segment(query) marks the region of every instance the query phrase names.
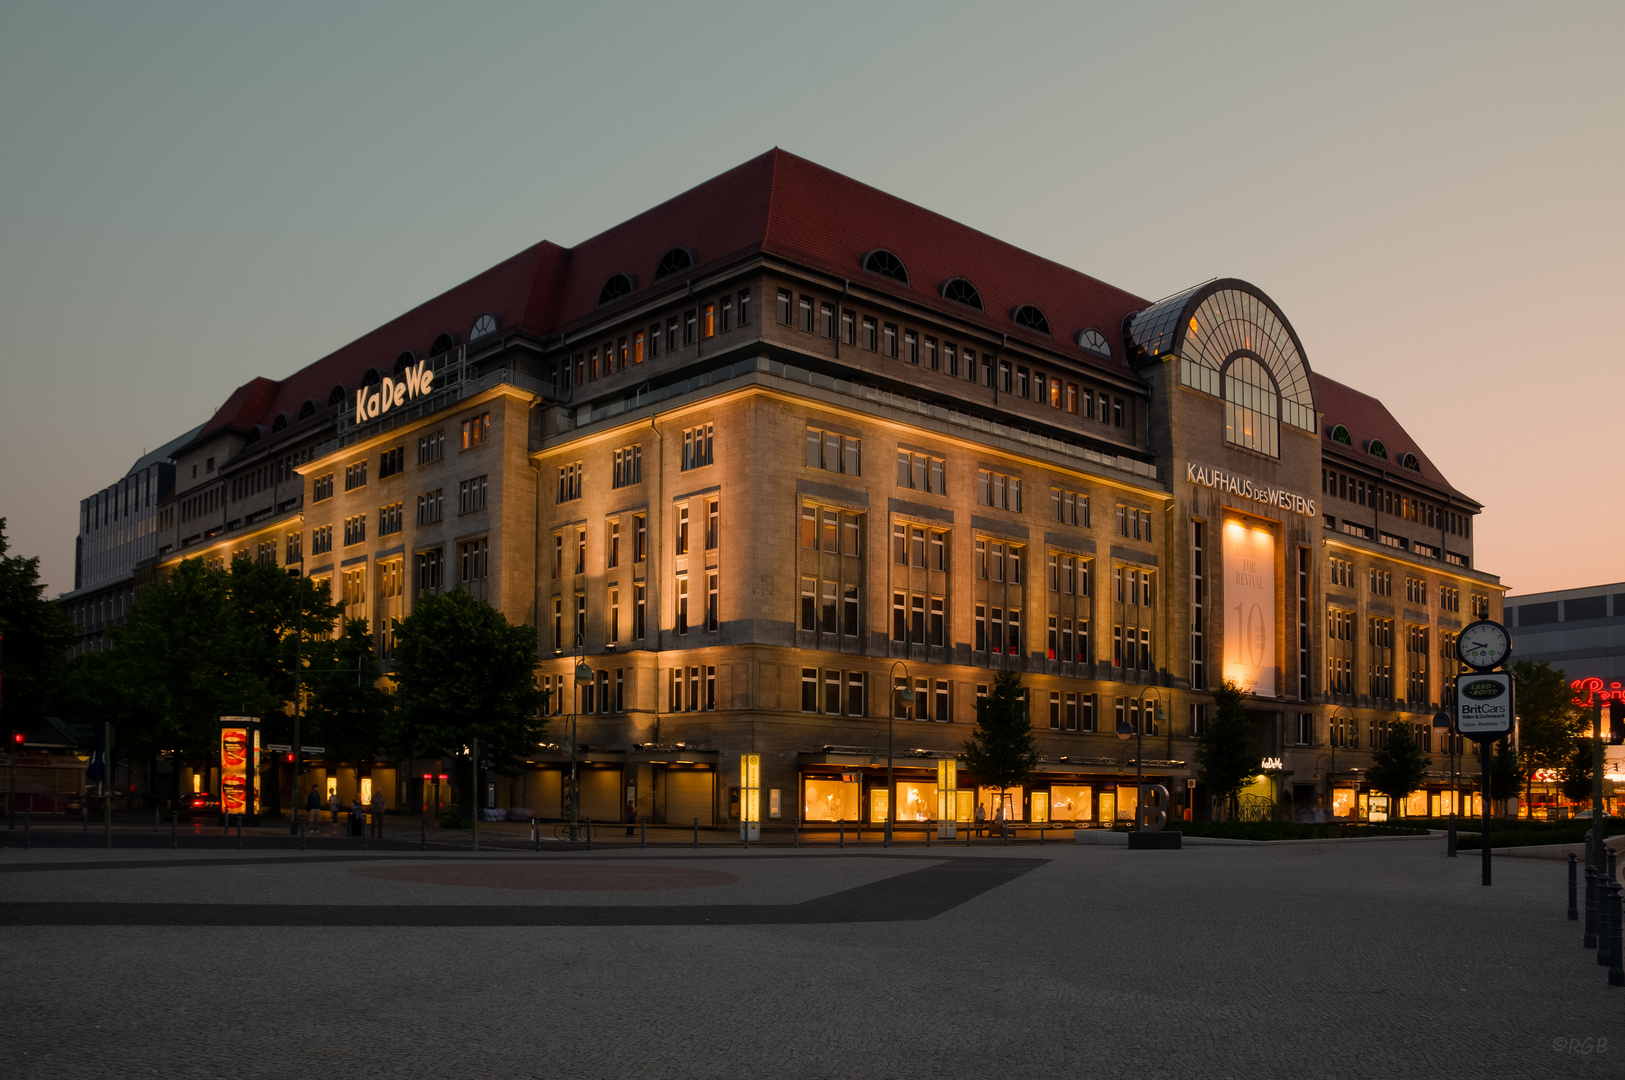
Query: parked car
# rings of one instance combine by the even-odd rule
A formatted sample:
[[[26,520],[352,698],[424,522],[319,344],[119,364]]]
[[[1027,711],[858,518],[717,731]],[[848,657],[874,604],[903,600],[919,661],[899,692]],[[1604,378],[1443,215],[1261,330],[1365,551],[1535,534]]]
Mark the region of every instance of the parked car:
[[[221,808],[219,798],[214,794],[207,792],[196,792],[183,797],[180,802],[180,810],[192,813],[218,813]]]
[[[1589,808],[1573,815],[1575,820],[1591,820],[1593,811]],[[1624,820],[1615,815],[1604,813],[1605,821],[1612,823]]]

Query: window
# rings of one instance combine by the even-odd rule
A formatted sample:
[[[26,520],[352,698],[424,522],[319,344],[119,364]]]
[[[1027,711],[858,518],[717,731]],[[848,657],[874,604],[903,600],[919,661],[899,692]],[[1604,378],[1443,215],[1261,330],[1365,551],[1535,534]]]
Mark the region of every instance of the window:
[[[862,320],[862,328],[863,332],[862,347],[871,352],[878,350],[878,324],[875,318],[865,315]]]
[[[869,272],[894,279],[907,285],[909,279],[904,265],[898,257],[889,250],[881,248],[870,252],[864,259],[863,268]]]
[[[939,370],[938,349],[937,338],[926,336],[924,340],[924,366],[932,370]]]
[[[561,652],[565,647],[565,633],[563,623],[563,601],[561,597],[554,596],[553,601],[553,620],[554,652]]]
[[[1117,508],[1117,530],[1119,536],[1148,541],[1152,540],[1152,517],[1150,512],[1119,504]]]
[[[777,293],[777,321],[783,325],[792,325],[792,320],[793,295],[789,290],[779,289]]]
[[[331,552],[333,537],[333,527],[329,525],[313,529],[311,549],[313,555],[319,555]]]
[[[698,320],[696,309],[690,309],[683,313],[683,344],[690,345],[695,343]]]
[[[459,513],[465,514],[484,509],[487,504],[487,476],[482,476],[459,482]]]
[[[1189,708],[1189,735],[1193,738],[1200,737],[1207,721],[1208,713],[1208,705],[1204,703],[1190,703]]]
[[[461,450],[467,450],[482,445],[489,439],[490,416],[488,412],[464,420],[461,424]]]
[[[1373,698],[1393,699],[1392,663],[1393,639],[1393,619],[1370,617],[1368,621],[1368,692]]]
[[[854,475],[861,475],[861,440],[855,437],[818,429],[806,429],[806,463],[808,467]]]
[[[648,359],[658,358],[661,352],[661,328],[660,323],[656,322],[649,327],[648,334]]]
[[[1430,698],[1429,662],[1430,652],[1430,627],[1424,625],[1406,624],[1406,639],[1407,701],[1416,704],[1427,704]]]
[[[945,474],[946,464],[944,459],[900,449],[897,454],[897,484],[901,486],[939,495],[945,494]]]
[[[961,303],[979,310],[983,309],[982,298],[974,286],[967,280],[961,277],[956,277],[944,283],[942,287],[942,296],[946,299]]]
[[[720,535],[719,499],[712,498],[705,500],[705,550],[715,550],[719,547]]]
[[[905,363],[918,366],[920,362],[919,347],[919,340],[917,332],[912,330],[906,330],[903,334],[903,345],[902,358]]]
[[[443,508],[443,489],[436,489],[435,491],[417,496],[417,524],[421,526],[435,523],[442,520]]]
[[[1426,605],[1428,601],[1428,591],[1425,579],[1417,578],[1406,574],[1405,585],[1405,597],[1407,603]]]
[[[313,480],[312,491],[312,502],[321,502],[333,497],[334,491],[334,477],[331,473]]]
[[[363,618],[367,616],[365,611],[367,570],[362,566],[344,571],[342,576],[343,598],[346,618]]]
[[[585,639],[587,619],[587,600],[584,593],[577,593],[574,600],[575,615],[574,622],[574,629],[575,639],[578,644],[584,643]]]
[[[1370,593],[1374,595],[1389,597],[1393,596],[1392,589],[1392,572],[1371,568],[1368,572],[1368,577]]]
[[[674,554],[680,556],[689,554],[689,508],[687,504],[681,504],[676,509],[676,527],[674,531]]]
[[[1312,713],[1300,713],[1297,716],[1296,741],[1298,745],[1314,745],[1314,717]]]
[[[465,589],[483,599],[485,595],[485,589],[488,572],[488,543],[485,537],[460,543],[458,547],[460,582]]]
[[[675,632],[680,635],[686,635],[689,627],[688,616],[689,593],[688,588],[688,578],[686,572],[676,575],[676,583],[674,609],[674,618]]]
[[[732,328],[733,302],[731,297],[726,296],[721,299],[719,311],[720,323],[720,331],[725,332]]]
[[[384,479],[404,471],[404,447],[395,447],[383,452],[380,457],[379,479]]]
[[[419,438],[417,450],[417,464],[421,466],[442,459],[444,454],[444,431],[438,431]]]
[[[819,685],[818,670],[814,668],[802,668],[802,675],[801,712],[818,713],[818,689]]]
[[[1013,511],[1017,513],[1021,512],[1021,478],[989,470],[978,470],[977,500],[979,504]]]
[[[859,515],[834,508],[809,505],[802,507],[801,551],[808,553],[820,552],[824,554],[803,554],[798,627],[801,631],[858,636],[862,575]],[[842,557],[830,560],[831,554]]]
[[[1205,522],[1193,521],[1191,535],[1192,558],[1191,573],[1191,680],[1193,689],[1205,689],[1205,613],[1206,607]]]
[[[284,565],[292,565],[302,562],[302,533],[298,532],[286,533]]]
[[[1052,488],[1051,500],[1053,517],[1057,522],[1086,528],[1090,527],[1090,503],[1088,495],[1061,489]]]
[[[360,462],[346,467],[345,472],[345,488],[346,492],[366,486],[367,481],[367,462]]]
[[[681,470],[685,471],[713,464],[713,425],[709,423],[684,430]]]
[[[1471,604],[1474,619],[1490,619],[1490,605],[1488,596],[1473,594]]]
[[[556,502],[561,503],[582,498],[583,463],[578,462],[558,467],[558,478]]]
[[[443,588],[444,576],[444,559],[442,550],[438,548],[416,554],[418,586],[419,592],[438,592]]]
[[[1458,588],[1440,584],[1439,593],[1439,603],[1442,611],[1460,613],[1460,593]]]
[[[803,294],[798,297],[797,311],[799,328],[804,332],[810,333],[814,331],[814,300],[809,296]]]
[[[668,352],[675,352],[679,345],[679,320],[676,316],[668,318],[666,326],[666,346]]]
[[[403,527],[403,502],[396,502],[379,508],[378,513],[378,533],[380,537],[400,533]]]
[[[840,313],[840,342],[853,347],[856,343],[856,328],[855,317],[852,312],[844,310]]]
[[[751,293],[749,289],[739,291],[738,298],[738,309],[739,315],[738,324],[742,327],[750,323],[750,309]]]
[[[364,542],[366,538],[366,515],[357,515],[344,520],[344,545],[349,546]]]
[[[619,449],[613,452],[612,485],[616,489],[641,483],[641,444]]]
[[[620,643],[620,589],[618,585],[610,585],[607,591],[606,645],[611,649]]]
[[[641,364],[645,358],[645,335],[641,330],[633,334],[632,360],[634,364]]]
[[[606,521],[606,538],[605,561],[606,569],[613,569],[619,567],[620,555],[620,537],[621,525],[618,518],[611,518]]]
[[[1353,564],[1346,560],[1331,557],[1328,568],[1329,576],[1328,584],[1348,588],[1353,588]]]
[[[836,319],[834,306],[828,302],[821,302],[820,307],[820,336],[833,339],[836,335]]]
[[[646,585],[636,582],[633,586],[633,611],[632,636],[634,640],[642,640],[646,635],[646,614],[647,604]]]
[[[577,527],[574,531],[574,548],[575,552],[574,567],[574,574],[579,575],[586,573],[586,528]]]

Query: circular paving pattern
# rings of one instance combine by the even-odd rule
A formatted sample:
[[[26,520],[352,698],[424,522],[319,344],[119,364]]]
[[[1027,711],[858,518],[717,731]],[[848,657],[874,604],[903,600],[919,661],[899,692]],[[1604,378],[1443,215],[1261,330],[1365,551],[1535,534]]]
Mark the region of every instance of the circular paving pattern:
[[[460,862],[417,865],[351,868],[349,873],[382,880],[497,889],[563,891],[652,891],[714,887],[738,882],[735,875],[708,869],[682,867],[608,864],[513,862]]]

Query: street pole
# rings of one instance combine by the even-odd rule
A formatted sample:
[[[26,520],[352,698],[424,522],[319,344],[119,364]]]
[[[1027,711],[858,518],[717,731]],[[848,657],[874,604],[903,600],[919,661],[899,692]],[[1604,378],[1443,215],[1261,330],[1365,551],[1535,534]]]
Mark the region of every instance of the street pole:
[[[112,758],[112,731],[110,722],[103,721],[103,743],[105,748],[103,796],[104,810],[104,848],[111,848],[112,844],[111,823],[112,825],[111,802],[114,788]]]
[[[578,720],[582,687],[592,682],[595,677],[590,667],[583,661],[579,659],[574,671],[575,697],[575,708],[571,715],[571,807],[570,841],[574,842],[578,839],[579,817],[578,737]],[[584,643],[578,634],[576,644],[578,648],[582,648]]]
[[[471,778],[473,813],[472,817],[473,827],[473,849],[478,852],[478,823],[480,815],[479,803],[480,799],[478,767],[478,740],[475,736],[471,741]]]
[[[1606,835],[1602,796],[1603,761],[1604,757],[1601,728],[1602,718],[1602,699],[1600,694],[1593,693],[1593,728],[1592,751],[1593,778],[1592,785],[1592,812],[1593,864],[1601,873],[1606,864],[1606,854],[1605,841]]]
[[[1490,786],[1490,759],[1492,740],[1482,738],[1479,742],[1481,763],[1481,883],[1485,886],[1491,886],[1491,809]]]
[[[303,756],[301,747],[302,667],[302,619],[304,602],[303,590],[305,579],[301,577],[295,581],[296,601],[296,638],[293,734],[293,761],[291,765],[290,835],[298,835],[300,817],[299,800],[300,775]]]

